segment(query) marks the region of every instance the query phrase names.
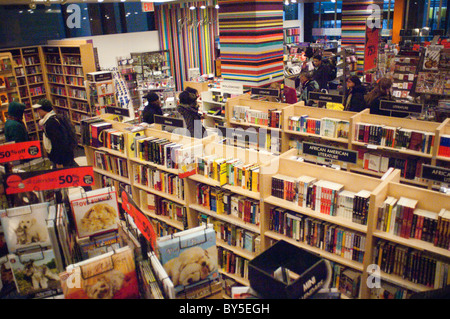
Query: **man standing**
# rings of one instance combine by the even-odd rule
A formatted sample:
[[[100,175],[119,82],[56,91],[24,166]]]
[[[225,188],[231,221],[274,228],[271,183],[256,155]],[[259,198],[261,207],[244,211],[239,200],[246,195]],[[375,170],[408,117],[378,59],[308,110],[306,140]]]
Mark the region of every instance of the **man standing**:
[[[38,123],[44,128],[43,139],[43,145],[48,157],[53,164],[55,168],[64,168],[78,166],[74,159],[74,152],[71,141],[69,139],[69,133],[61,121],[57,116],[50,101],[46,99],[41,99],[39,103],[32,106],[38,113],[41,119]]]
[[[313,78],[311,78],[319,84],[319,86],[320,90],[324,89],[328,90],[328,82],[330,78],[330,71],[328,65],[322,61],[322,56],[320,55],[316,55],[313,59],[313,63],[315,68],[313,72]]]

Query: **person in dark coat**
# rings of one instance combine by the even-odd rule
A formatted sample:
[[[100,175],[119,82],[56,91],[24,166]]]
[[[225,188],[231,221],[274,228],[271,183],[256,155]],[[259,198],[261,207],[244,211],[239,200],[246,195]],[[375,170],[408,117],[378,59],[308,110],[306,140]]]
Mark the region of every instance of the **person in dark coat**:
[[[301,94],[299,98],[300,101],[304,101],[306,106],[310,106],[313,104],[309,99],[309,93],[312,92],[319,91],[319,86],[317,82],[312,79],[312,77],[311,73],[307,72],[302,72],[299,77],[300,81],[301,89]]]
[[[365,97],[366,104],[369,109],[370,107],[370,114],[389,116],[390,112],[388,111],[380,110],[380,100],[388,100],[392,99],[391,97],[390,90],[393,83],[391,79],[387,78],[381,78],[373,90],[368,93]]]
[[[324,62],[321,55],[317,55],[313,57],[313,62],[315,69],[314,68],[312,79],[318,83],[319,84],[319,88],[320,90],[324,89],[328,90],[328,82],[330,78],[330,71],[327,63]]]
[[[201,120],[202,118],[201,114],[198,111],[199,107],[197,101],[197,95],[186,90],[179,94],[179,104],[176,110],[181,114],[185,121],[186,127],[189,132],[191,137],[199,138],[200,139],[206,136],[206,130],[202,124]]]
[[[144,96],[144,97],[148,102],[143,111],[143,117],[142,121],[149,124],[153,124],[154,122],[154,115],[163,115],[163,112],[161,108],[161,102],[158,94],[154,93],[155,92],[151,92]]]
[[[344,111],[360,112],[366,108],[366,103],[364,97],[366,91],[362,84],[360,80],[357,76],[352,76],[347,79],[347,91],[344,96]]]
[[[5,136],[6,142],[14,142],[19,143],[28,141],[28,134],[23,120],[23,116],[25,108],[24,104],[14,101],[9,104],[8,109],[8,114],[7,119],[5,123]]]

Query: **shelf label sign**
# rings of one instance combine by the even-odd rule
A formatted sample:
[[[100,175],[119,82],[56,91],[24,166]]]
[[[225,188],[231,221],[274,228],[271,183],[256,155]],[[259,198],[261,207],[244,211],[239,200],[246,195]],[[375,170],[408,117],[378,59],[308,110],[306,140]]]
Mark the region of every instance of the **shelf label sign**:
[[[355,164],[357,163],[358,152],[349,150],[330,147],[325,145],[315,144],[303,142],[303,153],[306,154],[324,158],[332,160],[338,161]]]
[[[180,128],[184,127],[184,121],[181,119],[180,119],[169,117],[162,116],[158,115],[154,115],[154,123],[157,124],[171,126],[176,127],[180,127]]]
[[[243,93],[243,84],[241,83],[237,83],[230,81],[222,81],[221,84],[221,89],[223,93],[227,93],[233,95],[242,95]]]
[[[16,143],[0,145],[0,163],[2,163],[20,160],[40,158],[42,156],[40,142],[38,141],[30,141],[28,142]]]
[[[422,167],[422,178],[437,182],[450,183],[450,169],[448,169],[441,167],[432,166],[427,164],[423,164]]]
[[[119,115],[121,116],[130,117],[130,111],[128,108],[124,108],[109,106],[108,105],[105,109],[105,112],[109,114]]]
[[[309,98],[310,100],[314,100],[326,102],[338,103],[343,104],[343,98],[345,98],[341,95],[335,95],[326,93],[314,92],[310,92],[309,94]]]
[[[120,194],[122,201],[122,207],[125,211],[133,220],[136,226],[141,232],[146,239],[151,245],[153,251],[155,251],[156,239],[157,238],[152,224],[145,214],[142,212],[133,200],[130,194],[129,194],[122,188],[120,188]]]
[[[251,88],[251,95],[267,96],[274,97],[279,97],[280,92],[278,89],[274,89],[256,88]]]
[[[83,167],[78,167],[57,169],[8,174],[6,177],[6,194],[14,194],[26,192],[50,190],[74,187],[83,186],[94,186],[94,174],[92,166],[81,166]]]
[[[411,113],[421,113],[422,111],[422,104],[410,103],[405,103],[393,101],[384,100],[380,100],[380,108],[381,110],[390,111],[395,111]]]

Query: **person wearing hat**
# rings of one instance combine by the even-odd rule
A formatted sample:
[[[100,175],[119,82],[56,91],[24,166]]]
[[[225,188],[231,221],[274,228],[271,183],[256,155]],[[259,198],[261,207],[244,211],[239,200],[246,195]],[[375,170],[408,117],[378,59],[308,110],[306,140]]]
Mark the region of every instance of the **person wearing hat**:
[[[188,131],[189,131],[191,137],[199,138],[203,138],[206,134],[206,130],[203,126],[201,121],[202,117],[198,111],[199,107],[197,103],[197,94],[184,90],[179,95],[179,104],[177,110],[183,117]]]
[[[360,112],[366,108],[366,103],[364,97],[366,91],[361,82],[359,78],[355,75],[348,77],[346,83],[347,87],[347,91],[344,96],[344,111]]]
[[[14,142],[19,143],[28,141],[28,134],[23,120],[23,116],[25,108],[24,104],[14,101],[9,104],[8,108],[8,112],[7,119],[5,123],[5,136],[6,142]]]
[[[154,123],[154,115],[163,115],[163,112],[161,108],[161,102],[158,94],[154,93],[155,92],[151,92],[144,96],[144,97],[148,102],[143,111],[143,117],[142,121],[146,123],[150,124]]]
[[[43,99],[31,107],[37,112],[40,117],[39,125],[43,127],[44,130],[43,135],[43,146],[50,160],[56,168],[62,168],[78,166],[74,160],[74,152],[65,139],[67,135],[64,128],[59,120],[58,120],[52,104],[48,99]]]

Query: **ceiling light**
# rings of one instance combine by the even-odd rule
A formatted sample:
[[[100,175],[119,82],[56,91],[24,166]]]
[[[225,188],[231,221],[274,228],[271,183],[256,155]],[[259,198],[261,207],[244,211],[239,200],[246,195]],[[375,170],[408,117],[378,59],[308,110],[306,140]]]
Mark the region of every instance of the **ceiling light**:
[[[206,9],[206,7],[207,6],[203,5],[199,7],[202,9]]]
[[[220,8],[218,4],[216,4],[215,7],[215,9],[219,9]]]
[[[287,0],[285,0],[284,4],[287,5],[289,5],[289,1]]]
[[[191,10],[195,10],[197,8],[195,6],[191,6],[190,9]]]

